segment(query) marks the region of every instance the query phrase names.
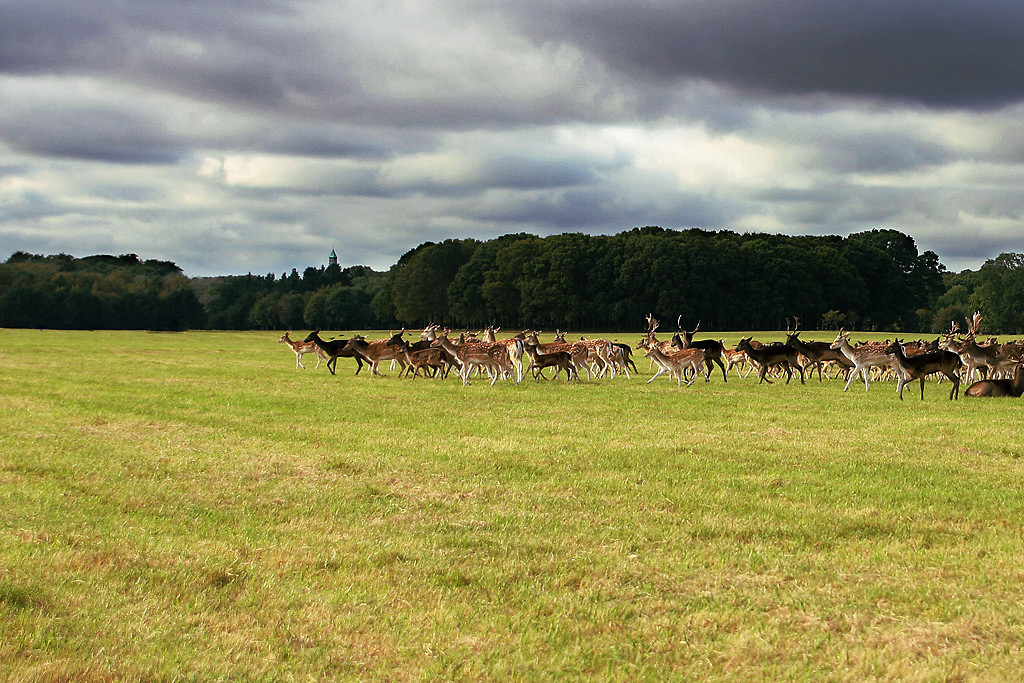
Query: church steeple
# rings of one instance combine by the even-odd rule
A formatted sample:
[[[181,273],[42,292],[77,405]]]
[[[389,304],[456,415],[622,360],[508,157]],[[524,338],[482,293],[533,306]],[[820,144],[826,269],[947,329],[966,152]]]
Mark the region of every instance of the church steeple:
[[[338,258],[336,252],[332,247],[329,257],[329,265],[338,265]]]

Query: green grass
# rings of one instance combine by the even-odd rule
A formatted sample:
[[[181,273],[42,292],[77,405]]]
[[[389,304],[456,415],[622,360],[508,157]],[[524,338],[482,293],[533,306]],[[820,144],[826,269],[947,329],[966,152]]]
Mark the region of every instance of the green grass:
[[[929,382],[923,403],[912,390],[901,404],[890,382],[843,392],[840,380],[758,386],[754,377],[682,386],[646,376],[589,382],[460,383],[353,376],[354,362],[339,360],[339,374],[295,369],[294,357],[272,333],[0,332],[0,678],[12,681],[563,679],[649,680],[686,679],[1007,679],[1024,667],[1024,516],[1021,402],[1011,399],[947,401],[948,389]]]

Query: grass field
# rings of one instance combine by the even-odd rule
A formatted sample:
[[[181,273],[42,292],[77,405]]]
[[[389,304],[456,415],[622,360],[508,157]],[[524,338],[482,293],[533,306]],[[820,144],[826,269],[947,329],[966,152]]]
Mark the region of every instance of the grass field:
[[[294,357],[272,333],[51,332],[0,329],[0,679],[9,681],[574,680],[986,680],[1015,679],[1024,668],[1024,441],[1020,429],[1023,404],[1015,399],[947,399],[948,389],[929,382],[924,403],[913,388],[901,404],[891,383],[843,392],[840,380],[758,386],[754,377],[679,387],[663,378],[647,386],[647,376],[588,382],[461,383],[355,376],[351,359],[339,360],[339,373],[295,369]]]

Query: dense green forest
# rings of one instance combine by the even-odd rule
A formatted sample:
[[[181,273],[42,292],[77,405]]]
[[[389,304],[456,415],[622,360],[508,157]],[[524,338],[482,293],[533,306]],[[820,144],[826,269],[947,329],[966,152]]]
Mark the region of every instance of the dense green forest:
[[[386,273],[362,266],[305,268],[304,272],[188,279],[173,262],[141,260],[135,255],[74,257],[65,254],[46,256],[16,252],[0,268],[0,326],[81,329],[363,329],[423,326],[434,321],[458,328],[479,328],[492,323],[512,330],[525,328],[628,331],[641,329],[646,313],[711,330],[781,329],[788,317],[798,316],[806,327],[939,332],[978,309],[984,316],[983,333],[1020,334],[1024,328],[1024,255],[1008,253],[988,261],[979,270],[948,273],[934,252],[919,252],[913,238],[894,230],[872,230],[846,236],[791,236],[643,227],[612,235],[563,234],[547,237],[516,233],[485,241],[470,239],[421,244],[402,256]]]

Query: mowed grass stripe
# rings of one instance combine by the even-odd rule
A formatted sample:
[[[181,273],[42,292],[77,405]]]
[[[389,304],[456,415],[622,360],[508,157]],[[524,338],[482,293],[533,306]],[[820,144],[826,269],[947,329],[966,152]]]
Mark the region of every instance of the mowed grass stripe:
[[[683,386],[648,376],[589,382],[472,383],[355,377],[352,360],[339,360],[339,374],[295,369],[294,356],[270,333],[52,332],[0,330],[0,671],[10,680],[200,679],[213,680],[492,678],[893,678],[1000,677],[1021,667],[1022,626],[1020,403],[1012,400],[948,402],[943,386],[928,383],[925,400],[897,400],[892,383],[843,391],[840,381],[758,385],[753,377]]]

